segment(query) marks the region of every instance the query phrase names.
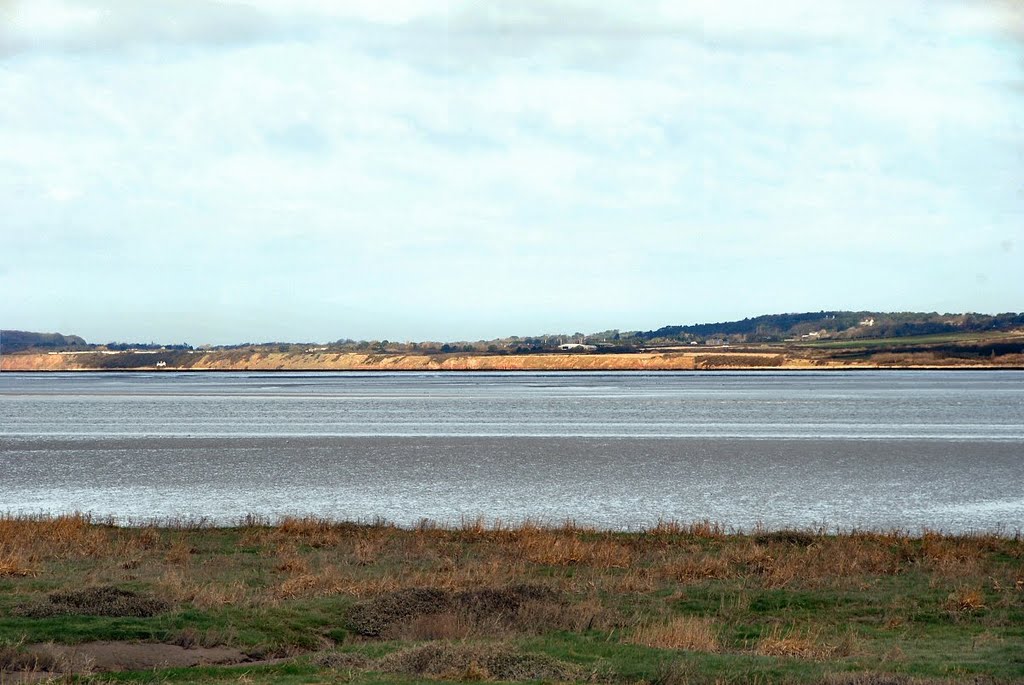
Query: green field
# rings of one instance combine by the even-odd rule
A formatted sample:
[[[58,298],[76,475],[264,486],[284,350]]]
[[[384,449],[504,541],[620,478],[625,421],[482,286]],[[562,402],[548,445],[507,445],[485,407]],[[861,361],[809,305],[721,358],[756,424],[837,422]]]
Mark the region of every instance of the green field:
[[[826,534],[800,531],[729,534],[713,524],[663,525],[647,532],[623,533],[531,526],[398,529],[394,527],[299,520],[225,528],[187,526],[121,528],[72,517],[42,520],[0,518],[0,669],[0,683],[28,664],[75,682],[407,683],[446,680],[690,683],[827,683],[832,684],[1024,682],[1024,541],[1019,537],[889,533]],[[251,663],[191,668],[147,668],[115,673],[61,663],[46,643],[87,646],[96,641],[202,649],[229,648]]]
[[[1024,335],[1000,332],[990,333],[955,333],[887,338],[867,338],[847,340],[826,340],[792,343],[797,347],[832,349],[876,348],[925,345],[962,344],[970,344],[1000,342],[1024,341]]]

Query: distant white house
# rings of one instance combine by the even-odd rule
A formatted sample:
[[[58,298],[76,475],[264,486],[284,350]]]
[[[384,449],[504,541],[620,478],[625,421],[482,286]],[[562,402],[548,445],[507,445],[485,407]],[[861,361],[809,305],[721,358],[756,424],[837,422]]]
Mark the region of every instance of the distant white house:
[[[817,339],[827,337],[829,336],[827,329],[822,329],[818,331],[813,331],[807,334],[801,335],[801,339]]]
[[[868,318],[861,321],[860,322],[860,326],[873,327],[875,324],[875,320],[872,318]]]
[[[559,349],[563,351],[582,351],[589,352],[597,350],[597,346],[583,343],[564,343],[559,345]]]

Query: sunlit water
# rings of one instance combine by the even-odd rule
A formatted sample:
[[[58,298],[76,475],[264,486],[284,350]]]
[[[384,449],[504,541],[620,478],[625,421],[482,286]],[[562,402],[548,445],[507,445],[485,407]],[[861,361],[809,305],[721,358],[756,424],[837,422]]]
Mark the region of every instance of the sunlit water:
[[[0,374],[0,511],[19,513],[85,511],[127,519],[186,516],[230,522],[249,512],[266,515],[299,514],[366,520],[380,517],[406,525],[427,518],[455,524],[464,518],[559,521],[569,518],[603,527],[636,528],[664,519],[689,520],[708,518],[734,526],[812,526],[964,530],[1024,528],[1024,372],[860,372],[656,373],[315,373]]]

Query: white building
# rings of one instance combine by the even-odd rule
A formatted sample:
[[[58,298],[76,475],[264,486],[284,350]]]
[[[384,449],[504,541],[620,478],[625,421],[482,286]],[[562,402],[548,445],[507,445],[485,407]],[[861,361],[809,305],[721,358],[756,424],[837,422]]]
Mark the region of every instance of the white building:
[[[565,343],[559,345],[559,349],[563,351],[574,351],[589,352],[597,350],[597,346],[581,343]]]

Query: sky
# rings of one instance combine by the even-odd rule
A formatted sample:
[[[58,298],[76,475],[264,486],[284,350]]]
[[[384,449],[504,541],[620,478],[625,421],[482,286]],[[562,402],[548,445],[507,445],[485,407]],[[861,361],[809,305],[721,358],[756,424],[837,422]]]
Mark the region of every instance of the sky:
[[[1024,3],[1017,0],[640,0],[607,2],[563,0],[0,0],[0,327],[82,335],[86,340],[215,343],[354,339],[465,340],[559,332],[629,330],[821,309],[1005,312],[1024,310]]]

